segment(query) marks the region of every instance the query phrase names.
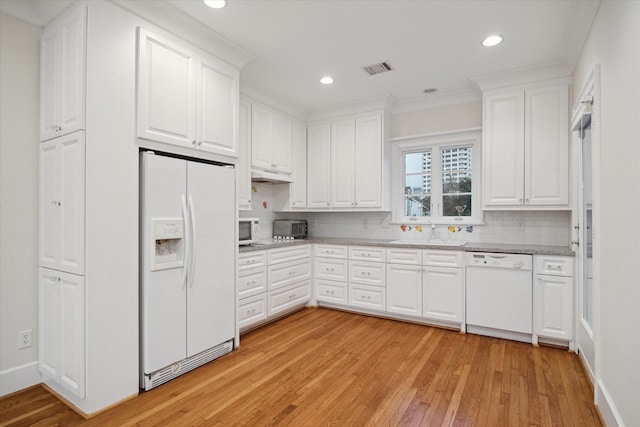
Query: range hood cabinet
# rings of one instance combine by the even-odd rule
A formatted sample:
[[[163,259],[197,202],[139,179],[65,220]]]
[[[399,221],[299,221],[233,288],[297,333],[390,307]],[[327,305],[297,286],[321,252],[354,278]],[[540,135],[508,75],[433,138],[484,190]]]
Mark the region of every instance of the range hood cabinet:
[[[285,174],[273,172],[262,170],[252,169],[251,174],[251,181],[254,182],[264,183],[279,184],[283,183],[287,184],[292,182],[291,176],[289,174]]]

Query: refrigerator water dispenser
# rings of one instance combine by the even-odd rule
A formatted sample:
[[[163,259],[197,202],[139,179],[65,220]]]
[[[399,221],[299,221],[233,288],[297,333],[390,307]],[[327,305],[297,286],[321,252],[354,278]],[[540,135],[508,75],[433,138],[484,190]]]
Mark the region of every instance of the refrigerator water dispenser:
[[[151,270],[154,271],[180,267],[184,266],[184,223],[182,218],[153,218],[151,221],[152,233],[155,249],[151,257]]]

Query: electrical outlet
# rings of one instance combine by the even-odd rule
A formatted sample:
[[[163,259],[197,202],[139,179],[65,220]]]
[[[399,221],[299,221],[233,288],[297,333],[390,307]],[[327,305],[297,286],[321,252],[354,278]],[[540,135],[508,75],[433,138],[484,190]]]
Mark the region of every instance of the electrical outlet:
[[[18,348],[20,349],[27,348],[32,346],[32,329],[28,329],[28,330],[19,331],[18,334]]]

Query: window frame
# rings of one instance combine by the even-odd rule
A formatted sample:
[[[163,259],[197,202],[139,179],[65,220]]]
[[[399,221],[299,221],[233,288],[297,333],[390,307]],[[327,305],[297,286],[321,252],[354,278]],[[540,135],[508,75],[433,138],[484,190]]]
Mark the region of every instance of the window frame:
[[[393,164],[392,171],[392,222],[400,224],[419,224],[480,225],[484,223],[481,199],[481,129],[475,129],[466,130],[392,139]],[[443,195],[442,186],[443,179],[442,168],[443,149],[450,148],[465,147],[472,146],[472,217],[442,216]],[[405,172],[404,155],[412,152],[431,151],[431,217],[412,217],[404,215],[405,189]]]

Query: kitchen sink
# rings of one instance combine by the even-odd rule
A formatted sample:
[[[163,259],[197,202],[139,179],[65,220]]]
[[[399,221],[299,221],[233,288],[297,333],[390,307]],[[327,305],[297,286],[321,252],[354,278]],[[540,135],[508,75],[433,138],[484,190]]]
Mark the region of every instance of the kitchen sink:
[[[400,240],[396,240],[389,242],[390,244],[415,245],[429,245],[448,246],[452,246],[459,247],[464,246],[467,242],[453,241],[449,241],[432,239],[427,241],[414,241]]]

